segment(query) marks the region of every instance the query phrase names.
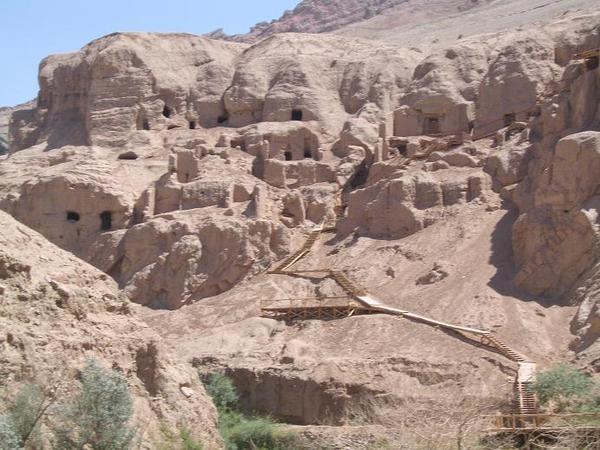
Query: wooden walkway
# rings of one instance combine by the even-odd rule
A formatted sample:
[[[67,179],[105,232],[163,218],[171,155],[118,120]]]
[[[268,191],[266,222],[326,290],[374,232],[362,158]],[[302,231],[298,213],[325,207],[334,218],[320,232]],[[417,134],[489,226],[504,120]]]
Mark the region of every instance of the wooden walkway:
[[[327,297],[296,299],[286,299],[271,301],[265,301],[261,302],[262,316],[289,322],[296,320],[334,320],[354,316],[379,313],[378,312],[365,307],[345,296],[341,297]]]
[[[283,275],[292,275],[321,274],[326,277],[330,277],[346,292],[348,300],[340,304],[325,304],[324,300],[341,299],[337,297],[320,299],[313,298],[311,303],[306,303],[304,299],[285,299],[286,305],[273,300],[270,304],[261,304],[262,316],[288,321],[317,319],[322,320],[331,320],[366,314],[385,314],[399,316],[417,322],[456,333],[467,341],[500,354],[517,364],[517,375],[514,387],[517,412],[522,415],[531,415],[537,412],[536,399],[529,387],[535,378],[536,364],[523,355],[506,344],[490,331],[451,324],[407,311],[388,306],[369,294],[367,290],[351,279],[344,271],[328,269],[294,270],[293,266],[310,253],[322,233],[335,231],[335,225],[326,225],[322,224],[311,232],[302,247],[268,273]]]
[[[569,414],[512,414],[485,416],[489,419],[491,426],[487,431],[494,432],[506,432],[544,430],[573,430],[600,431],[600,413],[573,413]]]

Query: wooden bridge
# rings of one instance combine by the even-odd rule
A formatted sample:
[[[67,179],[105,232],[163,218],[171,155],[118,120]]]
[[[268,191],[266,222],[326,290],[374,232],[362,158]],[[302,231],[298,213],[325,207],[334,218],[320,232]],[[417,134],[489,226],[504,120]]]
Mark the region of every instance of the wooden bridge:
[[[492,426],[487,431],[496,432],[514,432],[546,430],[557,431],[571,430],[596,431],[600,432],[600,413],[572,413],[570,414],[505,414],[486,416]]]
[[[338,297],[318,297],[304,298],[284,299],[261,302],[261,309],[263,316],[288,322],[296,320],[335,320],[354,316],[379,313],[366,307],[346,296],[340,296]]]
[[[347,297],[333,297],[298,299],[284,299],[279,301],[263,302],[261,306],[262,316],[288,321],[317,319],[324,320],[332,320],[367,314],[385,314],[397,316],[455,333],[468,342],[502,355],[517,364],[517,375],[514,387],[517,412],[523,416],[537,413],[536,398],[529,387],[535,378],[536,364],[523,355],[506,344],[490,331],[451,324],[386,305],[369,294],[367,290],[351,279],[343,271],[330,269],[292,270],[293,266],[310,253],[322,233],[335,231],[335,225],[327,225],[321,224],[311,232],[301,248],[267,273],[282,275],[297,275],[318,274],[333,279],[346,293]]]
[[[491,426],[486,431],[488,438],[497,439],[501,442],[518,442],[520,448],[528,449],[559,448],[596,449],[600,448],[600,413],[590,413],[588,414],[519,414],[484,416]],[[561,447],[554,447],[557,443]]]

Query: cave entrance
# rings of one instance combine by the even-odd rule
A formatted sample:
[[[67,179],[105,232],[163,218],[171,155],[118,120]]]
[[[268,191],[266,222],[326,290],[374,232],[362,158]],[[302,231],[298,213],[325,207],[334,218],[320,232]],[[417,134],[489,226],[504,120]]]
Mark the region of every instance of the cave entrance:
[[[106,231],[111,229],[112,225],[112,213],[109,211],[105,211],[100,214],[101,228],[101,230]]]
[[[293,159],[293,155],[291,151],[289,150],[288,150],[284,152],[284,155],[285,161],[292,161]]]
[[[128,152],[121,153],[118,157],[119,160],[134,160],[138,159],[138,155],[135,152],[131,151],[126,151]]]
[[[405,157],[408,150],[408,142],[404,141],[401,141],[403,142],[399,142],[396,146],[396,150],[397,149],[399,154]]]
[[[142,125],[142,129],[148,131],[150,130],[150,125],[148,120],[144,120]]]
[[[312,159],[312,152],[310,148],[305,148],[304,151],[304,158],[307,159]]]
[[[436,116],[430,116],[424,118],[423,134],[428,135],[432,135],[441,134],[440,117]]]
[[[67,211],[66,216],[66,220],[71,223],[75,223],[79,221],[80,219],[80,214],[76,212],[72,211]]]
[[[171,108],[166,105],[165,105],[162,113],[165,118],[169,118],[171,117],[173,112]]]
[[[190,121],[189,124],[189,129],[193,130],[196,129],[197,123],[196,125],[196,121]]]
[[[516,114],[514,113],[507,113],[509,114],[505,114],[503,119],[505,127],[510,125],[516,121]]]
[[[303,111],[299,109],[293,109],[291,113],[291,120],[294,121],[302,121],[303,119]]]
[[[228,121],[229,117],[227,113],[226,113],[222,115],[221,115],[217,118],[217,122],[218,124],[222,124]]]
[[[231,140],[231,146],[232,148],[236,148],[239,147],[241,151],[246,152],[247,148],[246,149],[246,144],[244,139],[243,137],[241,138],[235,139],[235,138]]]

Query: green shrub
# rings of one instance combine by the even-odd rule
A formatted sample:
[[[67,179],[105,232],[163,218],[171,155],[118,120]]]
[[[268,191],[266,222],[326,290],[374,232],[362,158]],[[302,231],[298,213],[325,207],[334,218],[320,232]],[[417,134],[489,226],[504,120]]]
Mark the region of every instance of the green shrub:
[[[18,450],[22,449],[21,440],[16,431],[15,427],[10,418],[10,414],[4,414],[0,416],[0,450]]]
[[[31,441],[36,439],[39,431],[38,417],[42,411],[44,400],[44,395],[38,387],[30,384],[23,385],[14,400],[12,408],[6,413],[0,416],[0,450],[10,449],[10,450],[23,448],[25,445],[25,441]]]
[[[219,374],[212,374],[205,384],[206,391],[212,398],[219,413],[219,429],[227,450],[278,450],[293,449],[293,437],[288,433],[284,433],[277,424],[267,417],[248,417],[236,410],[238,405],[239,396],[232,381],[226,376]]]
[[[205,384],[205,388],[210,397],[212,398],[213,402],[219,411],[235,407],[238,404],[239,396],[232,381],[227,376],[220,374],[211,374]]]
[[[81,375],[81,391],[71,404],[60,408],[61,422],[63,426],[55,432],[57,440],[57,448],[63,450],[72,450],[91,447],[95,450],[122,450],[131,448],[135,432],[128,424],[133,413],[133,402],[128,390],[126,382],[120,374],[115,371],[103,369],[93,360],[89,360]]]
[[[203,446],[192,438],[191,431],[185,428],[177,432],[173,431],[169,425],[165,423],[160,423],[160,429],[161,437],[159,442],[154,442],[152,448],[158,450],[203,450]]]
[[[203,450],[203,446],[194,440],[189,430],[185,429],[180,431],[180,436],[182,443],[182,450]]]
[[[267,417],[248,417],[239,412],[229,410],[227,411],[221,411],[219,415],[219,429],[227,450],[279,450],[292,449],[293,436],[282,431],[279,425]]]
[[[532,387],[542,405],[555,412],[600,412],[600,384],[591,377],[573,367],[566,364],[561,364],[539,373],[536,381]]]

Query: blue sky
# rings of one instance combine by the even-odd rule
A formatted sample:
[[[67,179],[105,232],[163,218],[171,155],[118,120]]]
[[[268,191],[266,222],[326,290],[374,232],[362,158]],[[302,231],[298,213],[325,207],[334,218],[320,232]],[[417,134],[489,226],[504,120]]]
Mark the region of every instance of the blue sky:
[[[93,39],[118,31],[184,32],[201,34],[223,27],[228,34],[245,32],[257,22],[277,18],[286,10],[298,4],[299,0],[83,0],[0,0],[0,52],[2,56],[0,68],[0,106],[12,106],[36,97],[38,88],[37,79],[38,65],[41,59],[50,54],[77,50]]]

